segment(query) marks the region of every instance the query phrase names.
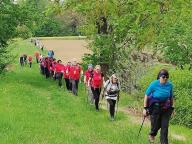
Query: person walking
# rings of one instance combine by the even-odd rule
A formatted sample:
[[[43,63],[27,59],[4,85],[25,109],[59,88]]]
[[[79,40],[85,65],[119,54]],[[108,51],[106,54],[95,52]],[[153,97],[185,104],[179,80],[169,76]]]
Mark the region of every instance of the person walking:
[[[76,97],[78,94],[78,85],[82,70],[82,68],[77,64],[77,60],[75,59],[72,60],[72,65],[70,69],[70,76],[72,87],[72,92]]]
[[[42,75],[45,75],[45,69],[46,63],[45,62],[45,58],[43,57],[40,61],[40,71]]]
[[[100,65],[96,65],[94,70],[92,78],[89,78],[88,85],[89,86],[91,86],[91,88],[94,98],[96,111],[99,111],[99,104],[101,89],[103,85],[104,81],[104,76],[102,72],[101,71],[101,67]]]
[[[58,81],[58,86],[61,87],[62,85],[62,81],[63,73],[62,72],[63,68],[62,61],[60,60],[58,60],[56,65],[55,66],[54,76],[55,76]]]
[[[44,66],[45,74],[46,79],[50,77],[50,62],[48,57],[46,57],[44,62]]]
[[[32,66],[32,58],[33,60],[32,56],[28,56],[29,67],[31,68]]]
[[[64,73],[64,77],[66,85],[67,90],[70,92],[72,91],[72,86],[70,80],[70,74],[71,62],[68,62],[66,66],[65,65]]]
[[[110,79],[105,82],[104,87],[104,92],[106,99],[109,104],[109,111],[111,120],[114,121],[115,111],[115,109],[116,101],[120,101],[119,100],[120,84],[118,79],[114,73],[110,78]]]
[[[27,55],[25,54],[23,56],[24,58],[24,62],[26,66],[27,64]]]
[[[34,54],[36,59],[36,62],[39,63],[40,56],[39,52],[35,52]]]
[[[55,67],[57,63],[55,58],[53,58],[51,62],[50,69],[50,75],[52,79],[53,77],[55,81],[54,73],[55,69]]]
[[[22,68],[24,65],[24,56],[22,54],[19,59],[19,62]]]
[[[53,58],[54,54],[53,50],[49,50],[48,52],[48,56],[49,58]]]
[[[88,68],[85,72],[84,75],[84,84],[85,84],[89,99],[90,103],[93,104],[94,100],[93,94],[91,89],[91,85],[93,74],[93,66],[94,65],[90,64],[89,63]],[[88,87],[88,82],[90,78],[90,84]]]
[[[169,74],[167,70],[165,69],[163,69],[158,73],[157,80],[154,80],[148,87],[145,94],[144,101],[144,108],[143,113],[144,117],[150,115],[151,125],[151,129],[148,137],[149,141],[150,142],[154,142],[159,129],[161,129],[160,134],[160,143],[163,144],[168,144],[168,133],[169,121],[174,108],[173,107],[173,84],[168,80],[169,78]]]

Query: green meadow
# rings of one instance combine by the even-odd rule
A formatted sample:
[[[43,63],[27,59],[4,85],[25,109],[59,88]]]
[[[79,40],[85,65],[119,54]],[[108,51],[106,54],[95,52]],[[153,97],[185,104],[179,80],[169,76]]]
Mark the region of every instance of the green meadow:
[[[149,123],[146,122],[139,137],[137,135],[142,121],[142,117],[137,117],[131,114],[124,113],[119,111],[115,121],[110,121],[108,112],[103,108],[106,108],[106,104],[103,99],[102,105],[103,109],[98,112],[96,112],[93,106],[86,103],[86,93],[82,82],[79,87],[79,95],[76,97],[66,91],[65,87],[59,88],[54,80],[50,79],[46,79],[40,74],[38,65],[34,60],[31,70],[28,65],[24,67],[20,67],[18,60],[19,59],[19,55],[25,53],[34,57],[34,52],[39,50],[28,41],[16,40],[8,46],[12,53],[16,58],[9,68],[8,71],[0,76],[0,144],[148,144],[147,137],[149,130]],[[192,130],[187,128],[175,125],[170,126],[169,134],[170,144],[192,144]],[[130,103],[127,95],[123,95],[121,101],[123,101],[120,106],[122,108]],[[156,144],[159,144],[159,135],[156,140]]]

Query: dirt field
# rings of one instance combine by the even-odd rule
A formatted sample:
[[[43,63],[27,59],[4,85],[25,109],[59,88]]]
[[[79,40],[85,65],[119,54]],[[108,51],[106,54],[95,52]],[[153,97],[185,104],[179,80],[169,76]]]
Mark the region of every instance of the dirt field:
[[[86,40],[41,40],[42,44],[44,45],[47,50],[53,50],[57,59],[60,59],[65,63],[69,61],[73,58],[77,58],[78,62],[79,62],[83,61],[81,60],[82,56],[86,53],[91,53],[91,51],[90,51],[86,48],[88,44],[87,44]]]

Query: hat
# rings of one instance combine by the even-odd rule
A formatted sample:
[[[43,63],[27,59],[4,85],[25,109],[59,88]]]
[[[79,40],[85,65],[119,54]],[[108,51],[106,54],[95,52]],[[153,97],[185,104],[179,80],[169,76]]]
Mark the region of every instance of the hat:
[[[92,64],[88,64],[88,68],[93,68],[93,65]]]

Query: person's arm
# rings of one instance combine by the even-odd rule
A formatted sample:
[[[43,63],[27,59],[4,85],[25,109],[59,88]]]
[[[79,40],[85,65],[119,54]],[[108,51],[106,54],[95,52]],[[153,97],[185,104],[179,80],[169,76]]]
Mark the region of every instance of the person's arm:
[[[170,91],[171,100],[170,98],[171,102],[171,106],[174,107],[174,98],[173,89],[173,85],[171,88],[171,93]]]
[[[144,97],[144,106],[143,113],[144,117],[145,117],[149,115],[149,109],[147,104],[148,100],[148,96],[146,94]]]
[[[148,104],[148,96],[146,94],[144,97],[144,108],[147,108],[148,107],[147,102]]]
[[[109,84],[109,81],[111,80],[107,80],[106,82],[104,82],[103,86],[104,84],[104,89],[106,89],[108,84]]]
[[[101,87],[104,87],[105,83],[105,81],[103,73],[102,74],[102,83]]]
[[[120,98],[120,90],[121,86],[119,81],[118,83],[118,93],[117,98],[118,102]]]
[[[86,81],[86,75],[84,73],[84,84],[88,83]]]
[[[143,113],[144,117],[148,116],[149,114],[148,100],[148,96],[152,93],[153,89],[153,88],[152,84],[150,84],[146,91],[144,98],[144,102],[143,107],[144,105]]]
[[[90,79],[89,77],[88,84],[86,85],[90,86],[91,77]]]

